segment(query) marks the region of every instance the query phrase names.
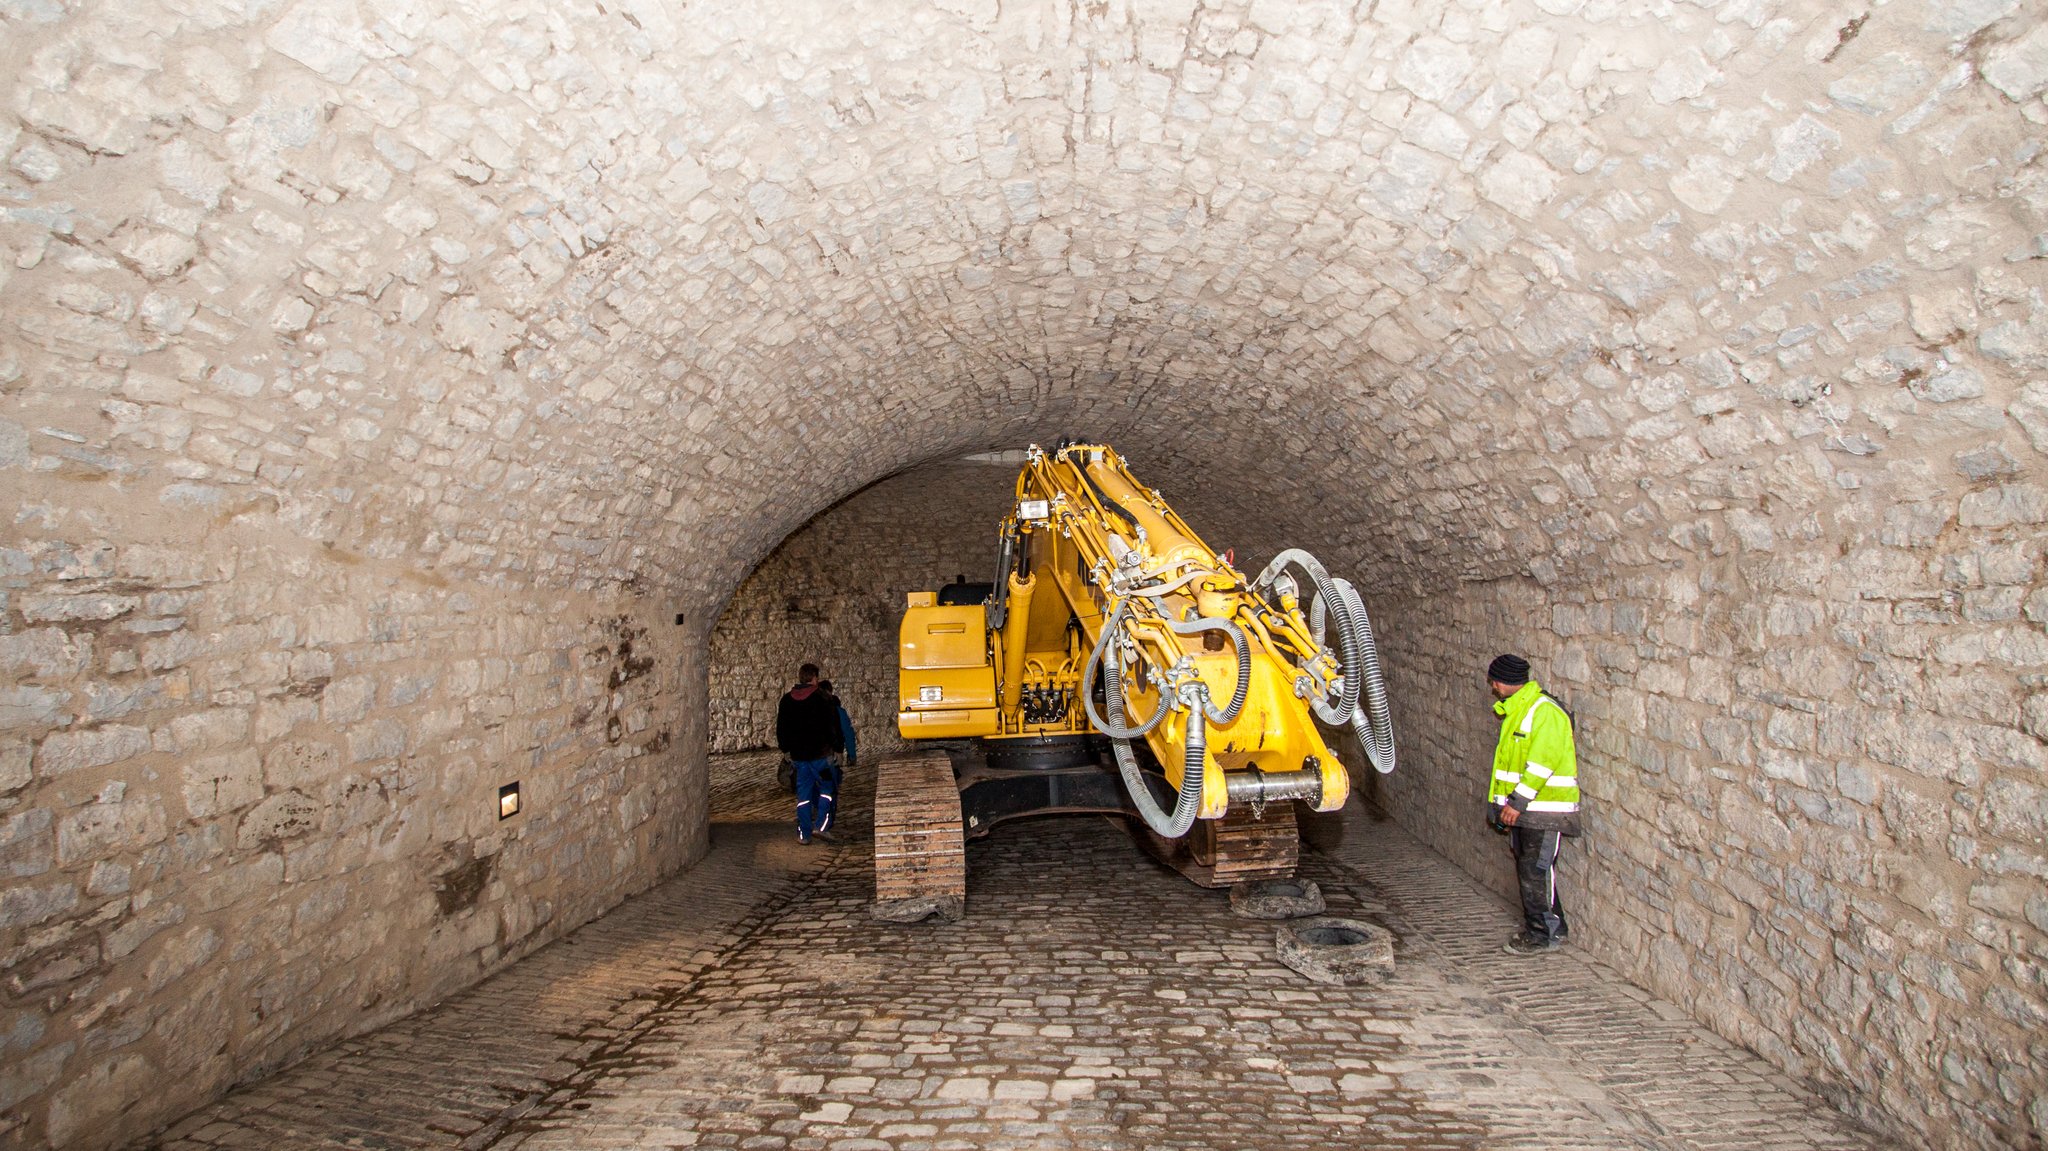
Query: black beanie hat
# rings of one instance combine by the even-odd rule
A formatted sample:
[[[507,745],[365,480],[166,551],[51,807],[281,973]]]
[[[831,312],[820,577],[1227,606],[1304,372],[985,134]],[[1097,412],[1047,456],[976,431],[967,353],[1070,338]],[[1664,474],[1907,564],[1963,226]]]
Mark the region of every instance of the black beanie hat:
[[[1515,654],[1502,654],[1493,659],[1487,670],[1487,678],[1491,681],[1510,686],[1519,686],[1527,683],[1530,678],[1530,663],[1525,659]]]

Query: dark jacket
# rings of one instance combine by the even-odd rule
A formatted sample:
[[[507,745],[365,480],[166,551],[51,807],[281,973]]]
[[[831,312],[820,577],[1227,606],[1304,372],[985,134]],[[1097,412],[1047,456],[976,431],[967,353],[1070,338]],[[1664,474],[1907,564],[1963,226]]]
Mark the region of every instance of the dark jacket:
[[[857,763],[857,744],[855,731],[849,715],[843,705],[835,698],[835,707],[841,732],[844,753],[848,764]]]
[[[800,684],[782,697],[779,704],[776,726],[777,747],[795,761],[818,760],[844,748],[836,699],[820,690],[813,684]]]

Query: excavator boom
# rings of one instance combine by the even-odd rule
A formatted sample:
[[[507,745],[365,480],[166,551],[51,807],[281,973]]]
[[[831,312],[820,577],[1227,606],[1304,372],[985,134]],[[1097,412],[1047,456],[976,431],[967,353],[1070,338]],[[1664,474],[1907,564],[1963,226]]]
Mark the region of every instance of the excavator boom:
[[[1290,872],[1297,850],[1291,803],[1329,812],[1343,806],[1351,777],[1324,732],[1353,727],[1375,769],[1394,767],[1391,727],[1366,610],[1356,591],[1303,551],[1285,551],[1254,578],[1213,549],[1107,445],[1074,445],[1028,450],[1000,536],[998,571],[986,597],[970,584],[911,594],[901,626],[899,731],[908,740],[975,738],[982,742],[983,762],[954,769],[969,832],[978,835],[999,819],[1051,810],[1119,810],[1133,815],[1192,878],[1214,885]],[[1027,748],[1096,746],[1108,743],[1114,775],[1092,762],[1031,763]],[[943,824],[945,798],[927,759],[917,776]],[[1238,866],[1221,859],[1230,843],[1249,843]]]

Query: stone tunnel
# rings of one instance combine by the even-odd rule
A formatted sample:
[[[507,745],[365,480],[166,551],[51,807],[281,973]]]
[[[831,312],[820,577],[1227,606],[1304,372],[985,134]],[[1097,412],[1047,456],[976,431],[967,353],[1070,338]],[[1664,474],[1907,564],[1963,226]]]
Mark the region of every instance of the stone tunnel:
[[[1588,828],[1562,866],[1576,899],[1570,988],[1626,989],[1701,1050],[1721,1051],[1872,1146],[2043,1147],[2048,1117],[2048,22],[2030,0],[934,0],[407,0],[8,0],[0,6],[0,511],[0,1143],[19,1147],[244,1146],[184,1119],[477,991],[524,985],[514,1016],[547,999],[535,967],[650,898],[669,898],[673,931],[712,916],[715,764],[768,744],[774,702],[802,658],[825,663],[875,758],[895,751],[894,625],[906,592],[988,568],[1019,448],[1074,437],[1113,444],[1212,542],[1254,562],[1299,545],[1359,584],[1381,640],[1402,763],[1370,796],[1400,851],[1458,873],[1496,951],[1513,878],[1480,814],[1495,725],[1480,672],[1496,652],[1522,651],[1577,718]],[[769,1147],[1033,1145],[907,1123],[846,1142],[874,1073],[780,1087],[848,1102],[791,1104]],[[1609,1146],[1585,1133],[1505,1140],[1480,1108],[1443,1146]],[[1210,905],[1166,887],[1128,929],[1149,939]],[[1362,1099],[1399,1060],[1283,1081]],[[687,1048],[704,1083],[745,1071],[734,1034]],[[1407,899],[1394,854],[1359,856],[1356,890]],[[1060,914],[1044,897],[978,921],[999,936]],[[501,1146],[421,1124],[387,1146]],[[975,868],[1033,867],[1022,834],[991,845]],[[914,1086],[966,1108],[1007,1081]],[[1567,1001],[1542,1032],[1565,1046],[1594,1013]],[[806,946],[766,919],[764,971]],[[1069,830],[1071,848],[1113,878],[1115,849]],[[1406,1067],[1451,1032],[1418,1018]],[[1495,996],[1549,968],[1489,967]],[[883,970],[843,927],[845,972]],[[1627,1147],[1734,1146],[1664,1133]],[[1262,1027],[1319,1009],[1283,995]],[[501,820],[499,788],[518,782],[524,809]],[[1176,1145],[1178,1135],[1074,1145]]]

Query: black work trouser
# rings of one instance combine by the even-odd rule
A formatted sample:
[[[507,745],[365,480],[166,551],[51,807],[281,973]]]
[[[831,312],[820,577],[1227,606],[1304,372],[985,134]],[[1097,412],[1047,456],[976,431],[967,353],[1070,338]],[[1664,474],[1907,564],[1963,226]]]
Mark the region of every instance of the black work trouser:
[[[1558,888],[1556,865],[1564,837],[1561,832],[1529,830],[1517,827],[1510,829],[1510,845],[1514,855],[1526,932],[1539,941],[1561,941],[1569,932]]]

